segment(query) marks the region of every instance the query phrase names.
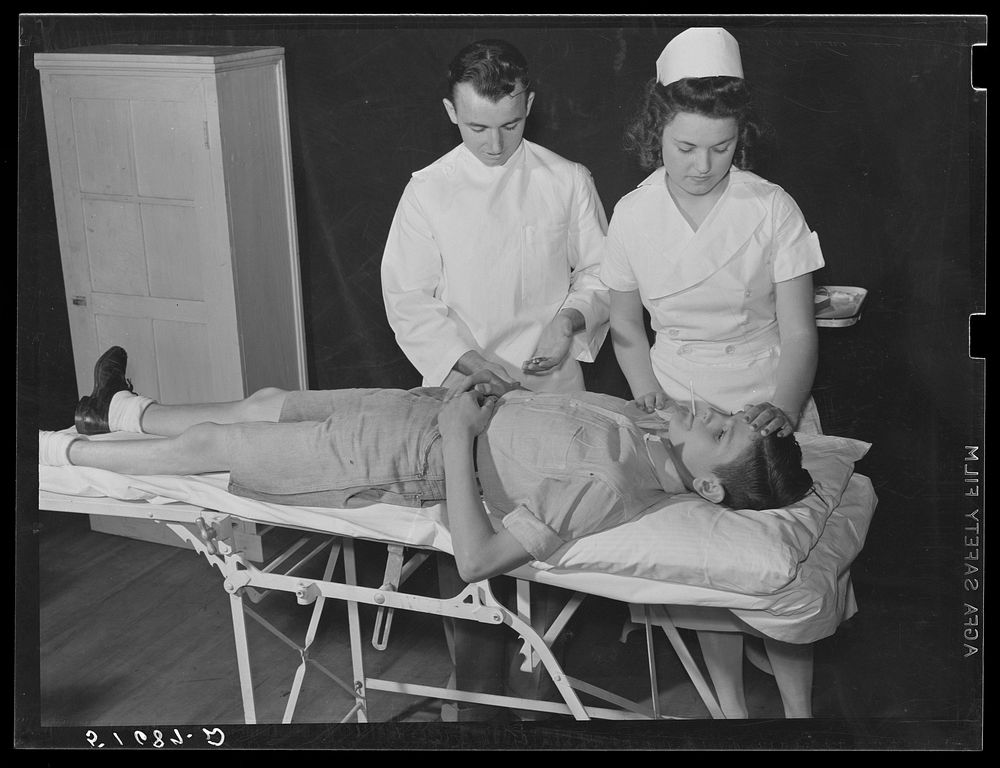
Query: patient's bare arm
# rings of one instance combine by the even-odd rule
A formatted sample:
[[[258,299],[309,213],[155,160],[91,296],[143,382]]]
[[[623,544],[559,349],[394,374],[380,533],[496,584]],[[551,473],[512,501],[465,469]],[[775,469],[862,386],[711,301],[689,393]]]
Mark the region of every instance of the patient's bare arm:
[[[472,391],[453,397],[442,409],[438,423],[442,437],[445,469],[448,519],[458,571],[464,581],[473,582],[493,577],[530,561],[531,557],[524,549],[506,530],[495,532],[488,519],[476,486],[472,453],[475,436],[485,429],[492,415],[495,400]]]

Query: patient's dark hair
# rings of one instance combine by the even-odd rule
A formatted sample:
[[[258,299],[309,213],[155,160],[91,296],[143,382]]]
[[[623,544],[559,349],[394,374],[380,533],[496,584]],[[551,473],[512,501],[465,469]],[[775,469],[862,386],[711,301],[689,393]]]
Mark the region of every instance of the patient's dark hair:
[[[802,467],[802,452],[793,434],[781,438],[776,434],[771,434],[755,441],[741,456],[725,465],[718,466],[713,470],[726,492],[721,504],[733,509],[772,509],[786,506],[796,503],[809,493],[813,485],[811,474]]]
[[[711,118],[735,118],[738,126],[737,145],[732,162],[738,169],[751,170],[755,158],[754,151],[760,141],[769,131],[755,114],[748,86],[743,79],[729,76],[714,77],[685,78],[664,86],[653,77],[645,84],[632,119],[625,130],[624,141],[625,150],[635,155],[641,167],[651,171],[662,165],[662,138],[664,129],[681,112],[696,114]]]
[[[454,100],[454,87],[461,82],[471,82],[477,94],[494,102],[521,90],[527,92],[531,90],[531,82],[528,76],[528,62],[519,50],[505,40],[487,39],[472,43],[457,53],[449,66],[448,77],[448,98]]]

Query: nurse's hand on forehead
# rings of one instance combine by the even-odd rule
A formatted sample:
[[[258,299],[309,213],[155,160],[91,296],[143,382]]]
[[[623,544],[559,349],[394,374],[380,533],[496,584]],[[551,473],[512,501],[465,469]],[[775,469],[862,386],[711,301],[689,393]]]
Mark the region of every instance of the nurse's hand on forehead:
[[[745,406],[741,416],[745,422],[762,435],[776,433],[782,437],[789,435],[794,431],[795,422],[782,410],[770,403],[765,402]]]

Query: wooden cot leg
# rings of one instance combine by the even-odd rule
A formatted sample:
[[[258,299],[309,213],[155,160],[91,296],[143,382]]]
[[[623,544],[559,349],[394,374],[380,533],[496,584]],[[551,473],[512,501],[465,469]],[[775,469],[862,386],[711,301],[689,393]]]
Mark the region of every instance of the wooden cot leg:
[[[644,621],[645,635],[647,650],[650,684],[652,708],[654,719],[660,719],[660,714],[658,680],[658,675],[656,669],[653,637],[649,606],[644,604]]]
[[[230,593],[230,599],[236,649],[244,712],[245,724],[256,724],[255,707],[248,649],[245,619],[242,597],[236,594]]]
[[[488,599],[482,601],[484,605],[496,607],[503,617],[503,621],[521,636],[529,645],[532,652],[537,655],[542,665],[548,673],[571,713],[578,720],[589,720],[590,718],[579,699],[569,680],[558,661],[541,636],[530,625],[498,603],[489,590],[488,582],[482,582],[477,585],[489,595]],[[537,709],[537,699],[522,698],[525,710]]]
[[[363,666],[363,648],[361,640],[361,631],[358,605],[357,601],[347,600],[351,650],[354,679],[355,705],[358,723],[368,723],[366,704],[366,679]],[[343,549],[345,572],[345,583],[350,586],[357,586],[357,580],[354,543],[353,539],[347,537],[343,543]]]
[[[534,627],[532,619],[530,582],[520,579],[516,579],[516,609],[519,618],[527,624]],[[521,651],[524,659],[520,667],[521,671],[527,673],[532,671],[538,660],[532,649],[529,641],[524,638]]]

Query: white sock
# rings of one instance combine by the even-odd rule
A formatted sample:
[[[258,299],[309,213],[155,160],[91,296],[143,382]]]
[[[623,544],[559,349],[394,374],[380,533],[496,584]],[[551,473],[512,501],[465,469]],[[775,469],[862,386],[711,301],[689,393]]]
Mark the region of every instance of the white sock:
[[[80,439],[85,439],[81,435],[61,432],[39,430],[39,440],[38,463],[45,466],[65,466],[71,464],[68,455],[69,446],[73,442]]]
[[[109,406],[108,423],[110,431],[124,431],[141,433],[141,416],[145,409],[155,401],[147,397],[135,394],[126,390],[121,390],[115,394]]]

